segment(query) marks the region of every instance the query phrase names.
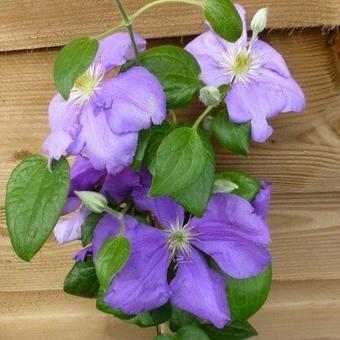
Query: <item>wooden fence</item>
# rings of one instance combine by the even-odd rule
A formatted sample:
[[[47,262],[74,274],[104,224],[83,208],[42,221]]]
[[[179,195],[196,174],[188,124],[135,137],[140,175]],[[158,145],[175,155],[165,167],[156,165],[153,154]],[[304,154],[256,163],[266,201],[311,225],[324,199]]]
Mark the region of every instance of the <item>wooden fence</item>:
[[[294,76],[302,86],[307,98],[307,111],[301,114],[284,114],[272,121],[276,132],[266,144],[252,145],[250,158],[236,157],[216,146],[219,169],[237,168],[272,182],[274,189],[270,221],[273,237],[272,244],[274,279],[271,295],[266,305],[251,321],[260,333],[259,339],[340,339],[340,103],[338,70],[339,52],[336,27],[340,22],[340,0],[242,0],[242,4],[248,8],[250,17],[258,7],[270,6],[269,32],[263,37],[284,55]],[[119,21],[112,0],[1,0],[0,5],[0,271],[0,340],[34,339],[92,339],[150,339],[154,330],[144,330],[122,323],[95,310],[95,301],[68,296],[62,292],[63,279],[73,263],[71,255],[81,247],[77,242],[62,247],[51,238],[31,263],[24,263],[13,254],[5,224],[4,199],[6,182],[11,171],[18,162],[27,155],[41,152],[41,144],[48,132],[47,105],[55,90],[53,84],[53,64],[58,48],[73,37],[98,33]],[[162,43],[168,39],[178,44],[183,44],[182,36],[196,34],[202,31],[204,27],[200,10],[187,6],[173,5],[157,8],[138,21],[136,28],[149,39],[152,45]],[[191,109],[182,111],[182,117],[196,117],[200,103],[194,103]],[[124,0],[130,12],[148,1],[140,0]]]

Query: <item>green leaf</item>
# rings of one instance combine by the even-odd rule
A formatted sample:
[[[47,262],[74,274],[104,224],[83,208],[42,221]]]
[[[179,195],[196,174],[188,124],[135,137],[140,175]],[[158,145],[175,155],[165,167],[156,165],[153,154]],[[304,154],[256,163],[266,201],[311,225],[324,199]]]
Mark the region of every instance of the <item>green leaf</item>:
[[[170,304],[165,304],[165,305],[157,309],[146,312],[141,313],[137,315],[130,319],[126,320],[126,322],[137,325],[140,327],[144,328],[159,325],[166,322],[170,319],[172,309]]]
[[[209,324],[201,326],[204,331],[209,337],[210,339],[217,340],[225,340],[246,339],[257,335],[256,330],[246,321],[237,321],[233,320],[226,326],[222,329],[219,329]]]
[[[215,169],[215,165],[214,152],[211,144],[206,134],[203,130],[198,130],[201,140],[205,146],[206,154],[206,162],[202,172],[200,176],[194,183],[183,189],[169,195],[173,198],[188,211],[194,215],[200,217],[203,215],[206,209],[213,190]],[[199,195],[196,193],[200,193]]]
[[[158,335],[153,338],[153,340],[168,340],[177,339],[175,338],[177,337],[166,334],[160,334],[162,335]]]
[[[59,92],[66,101],[69,98],[70,92],[76,80],[88,69],[95,57],[98,49],[99,44],[97,40],[89,37],[82,37],[74,40],[69,43],[60,50],[57,56],[54,69],[54,74],[55,84]]]
[[[87,259],[83,262],[76,262],[71,270],[68,274],[64,281],[64,291],[69,294],[84,297],[91,298],[96,297],[99,288],[99,284],[96,273],[95,266],[92,259]]]
[[[173,332],[176,332],[181,328],[188,325],[198,325],[200,324],[200,320],[192,314],[183,310],[173,307],[172,310],[172,314],[169,323],[170,330]]]
[[[189,325],[180,329],[177,333],[177,334],[176,338],[179,340],[194,340],[192,339],[199,340],[211,340],[203,330],[199,328],[194,326]]]
[[[145,152],[144,162],[148,168],[151,173],[154,174],[155,170],[156,162],[156,155],[159,147],[163,140],[173,131],[174,127],[168,123],[166,122],[161,125],[157,126],[157,125],[152,127],[151,130],[151,135],[147,148]]]
[[[70,184],[69,171],[69,165],[65,158],[53,162],[50,171],[47,165],[47,160],[44,156],[35,155],[27,158],[18,165],[13,171],[10,177],[7,187],[5,208],[6,212],[6,220],[11,241],[16,254],[22,259],[26,261],[30,261],[34,255],[38,252],[52,231],[57,222],[64,207],[68,193]]]
[[[174,130],[163,140],[157,152],[155,174],[153,180],[151,191],[151,195],[155,196],[159,196],[171,194],[183,189],[194,183],[200,176],[204,169],[209,150],[205,150],[205,145],[196,130],[188,127],[182,127]]]
[[[216,114],[211,123],[211,127],[213,134],[224,147],[229,150],[236,154],[239,154],[247,156],[249,153],[249,147],[251,139],[251,128],[250,123],[238,124],[231,122],[225,109]]]
[[[215,180],[221,180],[221,179],[232,182],[239,187],[231,192],[234,194],[240,196],[244,198],[249,201],[251,201],[255,198],[257,194],[262,188],[261,183],[254,178],[240,171],[226,171],[215,174]]]
[[[142,130],[139,134],[137,148],[131,168],[136,171],[139,171],[143,162],[145,155],[146,150],[150,139],[152,135],[152,128],[144,130]]]
[[[131,249],[128,239],[122,236],[117,236],[107,240],[100,249],[97,255],[96,260],[96,270],[99,281],[101,286],[105,290],[107,290],[111,283],[113,276],[117,274],[125,265],[130,255]]]
[[[239,14],[236,8],[230,0],[203,0],[203,5],[205,16],[208,21],[214,30],[218,35],[230,42],[234,42],[238,40],[241,36],[243,31],[243,24]]]
[[[246,320],[257,312],[264,304],[268,296],[270,290],[272,278],[272,270],[270,265],[269,267],[257,276],[247,279],[239,280],[229,277],[227,279],[227,293],[229,304],[233,319],[238,320]]]
[[[103,214],[99,213],[92,213],[87,216],[87,217],[84,223],[82,224],[81,229],[81,235],[82,243],[83,247],[85,247],[91,243],[92,243],[93,235],[95,229],[98,223],[103,216]]]
[[[199,65],[193,56],[187,51],[178,47],[170,45],[164,45],[162,46],[149,49],[140,54],[139,59],[139,64],[147,69],[159,79],[165,91],[167,99],[167,107],[171,108],[185,107],[198,92],[201,84],[200,77],[201,70]]]

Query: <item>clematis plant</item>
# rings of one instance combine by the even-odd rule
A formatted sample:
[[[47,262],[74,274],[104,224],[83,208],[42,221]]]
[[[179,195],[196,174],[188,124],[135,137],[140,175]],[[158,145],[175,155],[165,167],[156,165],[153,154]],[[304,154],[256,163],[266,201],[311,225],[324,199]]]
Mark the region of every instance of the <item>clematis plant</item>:
[[[271,281],[270,229],[266,221],[270,203],[271,185],[236,170],[215,172],[215,156],[210,137],[216,137],[226,149],[238,154],[248,155],[251,140],[262,143],[274,132],[266,120],[282,112],[303,111],[305,104],[303,92],[290,73],[282,55],[257,37],[266,27],[268,9],[260,9],[251,22],[252,35],[248,39],[244,8],[227,0],[153,0],[131,15],[127,14],[120,0],[115,0],[123,22],[96,36],[75,39],[58,52],[54,73],[57,92],[49,104],[50,132],[43,145],[46,156],[35,155],[27,158],[14,169],[8,182],[6,198],[6,219],[13,248],[19,257],[28,262],[38,252],[52,232],[59,243],[81,242],[81,249],[74,256],[75,264],[64,280],[64,291],[70,294],[96,299],[97,309],[140,327],[156,327],[155,339],[234,339],[247,338],[258,334],[247,320],[263,306],[269,292]],[[133,23],[149,9],[166,2],[181,2],[202,8],[207,24],[207,31],[190,42],[185,49],[170,44],[147,49],[145,39],[133,30]],[[206,107],[194,122],[178,123],[176,109],[189,106],[195,97]]]

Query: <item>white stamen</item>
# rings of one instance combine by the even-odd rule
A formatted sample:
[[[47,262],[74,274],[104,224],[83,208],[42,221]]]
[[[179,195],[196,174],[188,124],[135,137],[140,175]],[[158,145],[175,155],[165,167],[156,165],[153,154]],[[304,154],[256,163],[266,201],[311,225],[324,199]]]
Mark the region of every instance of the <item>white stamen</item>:
[[[171,253],[173,259],[177,255],[177,260],[177,262],[180,261],[190,260],[191,256],[190,255],[192,247],[191,244],[192,241],[197,240],[197,236],[199,236],[199,234],[192,231],[192,227],[189,227],[189,223],[184,225],[177,220],[175,224],[171,225],[170,228],[164,230],[168,233],[168,237],[167,246]],[[183,255],[178,255],[177,254],[178,251],[182,251]]]
[[[99,90],[104,74],[101,64],[97,62],[89,67],[89,69],[75,81],[74,86],[71,91],[70,96],[70,100],[76,105],[81,107],[84,103],[88,101],[95,92]]]
[[[236,44],[232,47],[228,51],[224,53],[223,57],[224,61],[220,65],[224,71],[225,75],[231,79],[231,83],[241,82],[242,83],[247,83],[251,80],[255,80],[259,78],[262,65],[259,57],[253,54],[246,50],[240,44]]]

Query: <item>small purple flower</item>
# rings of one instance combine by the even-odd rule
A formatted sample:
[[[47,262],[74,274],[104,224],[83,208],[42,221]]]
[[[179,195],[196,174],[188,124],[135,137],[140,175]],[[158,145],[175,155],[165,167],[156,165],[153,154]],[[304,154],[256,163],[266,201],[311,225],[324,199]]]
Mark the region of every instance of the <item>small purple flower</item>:
[[[282,112],[294,111],[299,113],[305,109],[305,97],[300,87],[292,77],[284,60],[281,55],[266,43],[260,40],[248,41],[247,36],[247,28],[245,20],[245,11],[243,7],[236,5],[243,20],[244,31],[240,39],[235,43],[229,43],[214,33],[211,28],[188,44],[185,48],[196,57],[202,70],[201,79],[209,86],[218,87],[222,85],[231,84],[231,88],[225,99],[229,114],[230,120],[236,123],[244,123],[250,121],[252,130],[252,139],[257,142],[263,142],[270,137],[273,130],[266,120]]]
[[[95,60],[87,71],[76,80],[67,102],[58,94],[52,100],[49,107],[49,120],[51,131],[44,144],[44,148],[50,160],[59,159],[64,152],[74,155],[86,154],[96,170],[104,170],[113,174],[130,165],[133,160],[138,138],[138,131],[147,128],[152,124],[160,124],[166,117],[166,100],[164,92],[157,78],[144,68],[140,67],[134,67],[110,79],[107,74],[133,58],[133,52],[128,33],[116,33],[101,40]],[[140,51],[145,50],[146,42],[141,36],[136,35],[136,42]]]
[[[147,197],[151,178],[145,170],[141,175],[141,183],[133,192],[134,201],[140,208],[151,211],[161,226],[161,230],[143,224],[129,216],[125,216],[126,228],[126,237],[130,240],[132,252],[126,265],[121,272],[116,275],[105,298],[107,304],[128,314],[135,314],[157,308],[170,301],[172,305],[192,313],[202,319],[210,321],[217,327],[222,328],[231,318],[225,290],[225,280],[221,275],[209,267],[203,253],[214,259],[223,271],[233,277],[241,279],[257,275],[269,265],[271,256],[267,247],[270,242],[269,228],[263,218],[255,213],[254,208],[249,202],[240,197],[229,194],[215,194],[210,201],[207,210],[202,218],[192,218],[186,222],[183,208],[176,204],[170,197],[153,198]],[[120,228],[118,219],[107,214],[96,227],[93,243],[94,258],[105,240],[118,234]],[[176,274],[168,285],[167,274],[171,261],[176,261]],[[268,189],[264,194],[268,203],[270,199]]]
[[[129,168],[126,168],[120,172],[113,175],[109,175],[104,171],[99,171],[94,169],[90,161],[80,156],[79,155],[71,168],[71,184],[69,194],[63,214],[66,215],[78,209],[81,205],[81,200],[75,195],[75,191],[92,191],[98,188],[99,184],[103,183],[103,185],[100,191],[105,197],[112,199],[117,203],[121,202],[132,192],[133,188],[139,184],[139,175]],[[85,221],[90,212],[87,208],[82,207],[75,215],[68,219],[62,221],[57,224],[54,229],[54,233],[56,240],[60,243],[65,243],[81,239],[81,226]]]

